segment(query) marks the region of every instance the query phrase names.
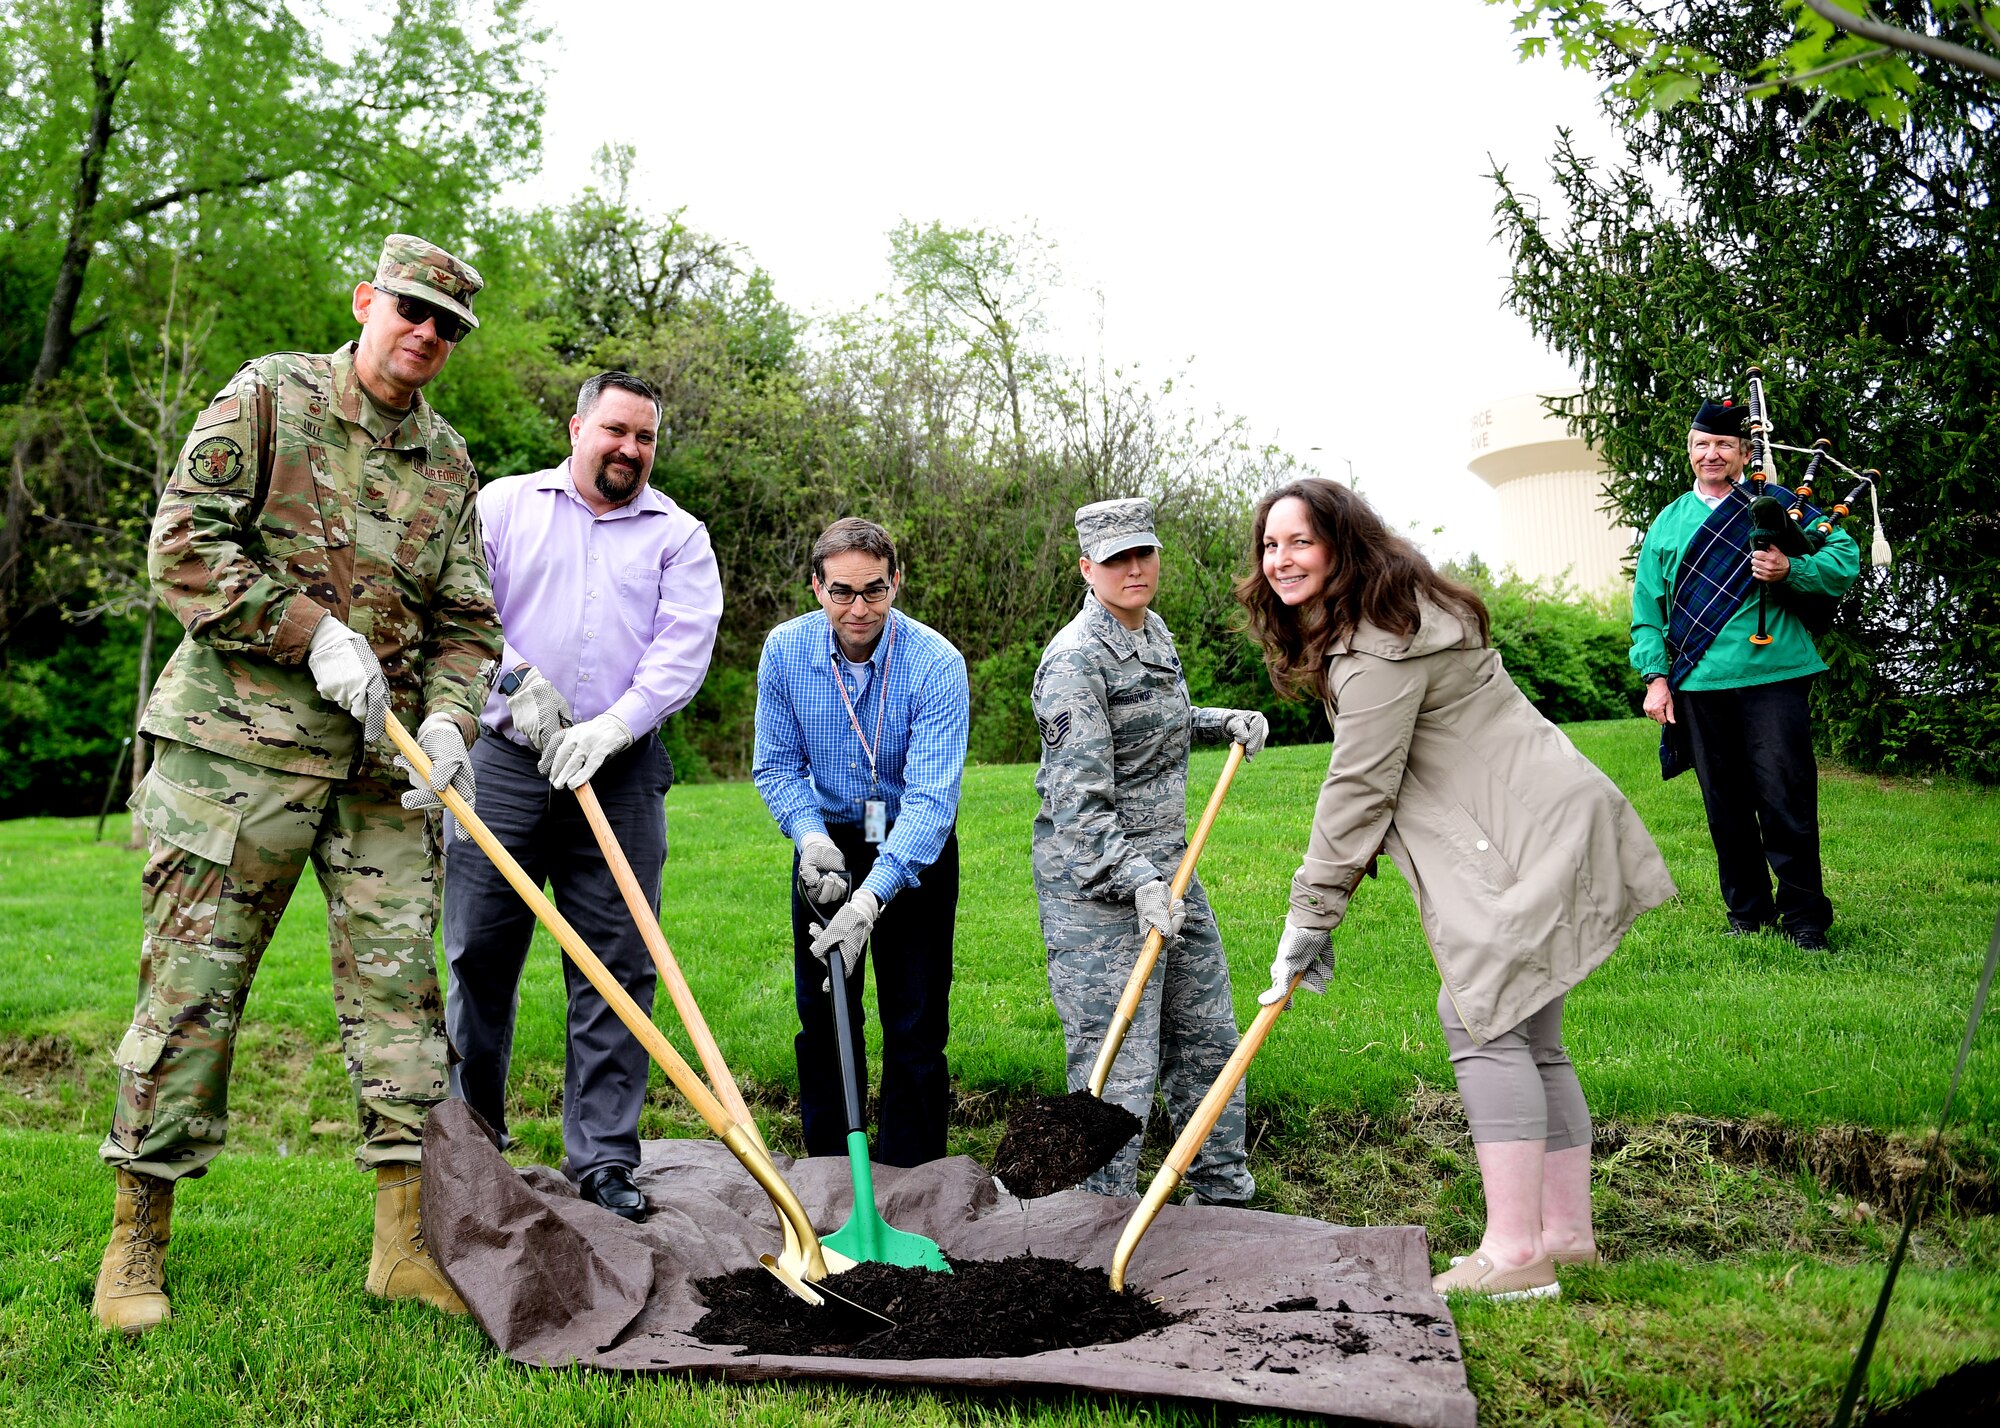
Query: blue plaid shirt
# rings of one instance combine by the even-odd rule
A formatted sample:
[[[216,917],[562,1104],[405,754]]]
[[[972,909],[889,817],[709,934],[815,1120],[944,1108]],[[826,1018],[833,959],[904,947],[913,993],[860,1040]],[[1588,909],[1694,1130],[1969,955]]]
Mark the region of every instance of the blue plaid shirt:
[[[862,886],[886,904],[901,888],[918,886],[920,873],[938,857],[955,822],[969,731],[969,688],[963,655],[937,632],[893,609],[857,689],[849,685],[855,715],[872,744],[881,714],[874,793],[870,791],[870,763],[834,679],[849,678],[828,617],[820,610],[784,623],[769,633],[760,656],[752,777],[783,834],[794,840],[833,824],[862,825],[867,798],[884,799],[891,830]]]

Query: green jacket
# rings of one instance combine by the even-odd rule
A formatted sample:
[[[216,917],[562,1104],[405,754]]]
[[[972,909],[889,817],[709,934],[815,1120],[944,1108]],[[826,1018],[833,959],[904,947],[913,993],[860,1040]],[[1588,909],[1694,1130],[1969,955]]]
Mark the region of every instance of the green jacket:
[[[249,362],[197,420],[157,511],[148,549],[154,591],[188,631],[152,693],[141,727],[150,734],[275,770],[326,778],[352,777],[369,757],[386,763],[384,751],[359,749],[360,725],[345,711],[324,701],[305,662],[313,629],[330,612],[368,640],[389,680],[392,710],[413,730],[427,713],[447,712],[471,741],[500,642],[475,501],[476,480],[463,441],[423,399],[391,429],[366,404],[350,345],[331,355],[280,353]],[[258,467],[269,452],[268,486],[259,501]]]
[[[1787,590],[1838,597],[1850,588],[1860,572],[1860,551],[1852,537],[1837,527],[1818,553],[1793,558],[1787,580],[1767,588],[1765,627],[1772,643],[1761,647],[1750,644],[1758,621],[1755,587],[1680,687],[1695,692],[1746,687],[1817,674],[1827,668],[1804,624],[1784,603]],[[1631,664],[1646,680],[1669,673],[1666,639],[1674,583],[1684,551],[1711,511],[1692,489],[1666,508],[1647,532],[1634,575]]]

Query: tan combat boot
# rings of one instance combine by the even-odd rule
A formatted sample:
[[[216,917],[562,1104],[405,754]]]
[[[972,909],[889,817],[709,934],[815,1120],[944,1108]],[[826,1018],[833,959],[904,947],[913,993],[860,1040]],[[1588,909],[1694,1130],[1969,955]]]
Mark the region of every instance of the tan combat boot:
[[[134,1336],[169,1320],[170,1308],[163,1281],[163,1256],[169,1240],[174,1181],[117,1169],[113,1233],[103,1257],[93,1300],[93,1314],[103,1328]]]
[[[418,1298],[449,1314],[464,1315],[469,1310],[445,1278],[424,1242],[420,1219],[421,1173],[419,1165],[398,1165],[378,1167],[372,1256],[366,1283],[367,1292],[389,1299]]]

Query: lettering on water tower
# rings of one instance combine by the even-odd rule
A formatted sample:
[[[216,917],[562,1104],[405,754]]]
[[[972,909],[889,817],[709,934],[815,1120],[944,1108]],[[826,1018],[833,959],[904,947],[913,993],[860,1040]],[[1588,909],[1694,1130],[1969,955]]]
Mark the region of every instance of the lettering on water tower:
[[[1493,422],[1493,409],[1489,407],[1474,413],[1470,421],[1470,451],[1476,454],[1490,448]]]

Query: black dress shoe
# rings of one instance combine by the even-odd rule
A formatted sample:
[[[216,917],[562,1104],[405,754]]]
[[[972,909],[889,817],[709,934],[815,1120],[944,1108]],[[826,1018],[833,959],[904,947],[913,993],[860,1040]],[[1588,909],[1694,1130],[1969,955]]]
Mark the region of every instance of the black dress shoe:
[[[1830,950],[1828,938],[1824,931],[1812,928],[1791,928],[1785,930],[1784,935],[1799,949],[1811,952],[1826,952]]]
[[[645,1198],[634,1183],[631,1168],[617,1165],[601,1166],[586,1174],[578,1185],[580,1197],[598,1205],[633,1223],[643,1223],[648,1216]]]
[[[1760,935],[1775,928],[1775,922],[1771,920],[1753,922],[1739,919],[1732,916],[1727,919],[1727,925],[1724,935],[1730,937],[1746,937]]]

